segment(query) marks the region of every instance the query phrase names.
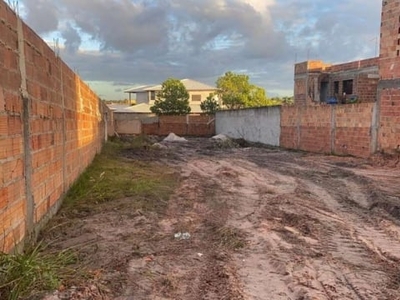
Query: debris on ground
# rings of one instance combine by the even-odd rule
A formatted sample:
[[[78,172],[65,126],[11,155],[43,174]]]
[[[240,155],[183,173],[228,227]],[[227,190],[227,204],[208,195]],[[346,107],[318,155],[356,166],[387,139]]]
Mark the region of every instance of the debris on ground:
[[[167,146],[160,143],[155,143],[150,147],[157,149],[168,149],[168,148]]]
[[[223,134],[220,134],[213,136],[212,139],[221,141],[225,141],[230,139],[230,138]]]
[[[183,138],[185,137],[180,137],[175,134],[176,133],[171,133],[162,141],[171,142],[187,142],[187,139]]]
[[[183,233],[179,232],[174,234],[174,238],[180,240],[186,240],[190,239],[191,236],[190,233],[186,232]]]

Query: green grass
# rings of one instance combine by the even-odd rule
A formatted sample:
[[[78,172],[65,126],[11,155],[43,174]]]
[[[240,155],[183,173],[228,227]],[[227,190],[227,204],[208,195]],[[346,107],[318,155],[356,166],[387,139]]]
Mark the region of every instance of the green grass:
[[[133,161],[123,157],[122,151],[133,151],[137,148],[141,148],[143,144],[147,142],[144,137],[139,137],[128,142],[122,142],[119,140],[110,141],[104,147],[102,153],[96,156],[93,162],[74,184],[68,192],[63,204],[63,211],[67,214],[72,211],[89,210],[96,211],[96,205],[122,198],[132,197],[132,209],[151,210],[164,207],[177,182],[177,175],[166,167],[161,165],[147,162]]]
[[[80,218],[84,215],[92,214],[110,209],[118,209],[122,212],[135,210],[161,212],[167,207],[169,198],[178,182],[177,173],[169,168],[160,164],[131,160],[123,156],[124,151],[143,150],[143,144],[148,142],[145,136],[125,141],[114,139],[104,145],[102,152],[95,157],[93,162],[71,187],[64,200],[60,213],[60,221],[67,217],[70,222],[74,222],[75,218]],[[78,258],[79,254],[77,249],[60,251],[53,251],[40,244],[25,250],[22,254],[0,254],[0,299],[16,300],[21,299],[29,299],[46,291],[57,289],[60,285],[78,281],[90,276],[79,264]],[[45,235],[50,232],[60,230],[60,224],[57,225],[57,215],[40,234]],[[129,201],[118,202],[113,200],[123,199],[129,197]]]
[[[59,287],[63,280],[72,277],[77,270],[67,267],[76,262],[76,256],[72,251],[68,250],[55,253],[45,253],[41,244],[33,248],[25,250],[22,254],[0,254],[0,299],[16,300],[45,291],[53,290]]]

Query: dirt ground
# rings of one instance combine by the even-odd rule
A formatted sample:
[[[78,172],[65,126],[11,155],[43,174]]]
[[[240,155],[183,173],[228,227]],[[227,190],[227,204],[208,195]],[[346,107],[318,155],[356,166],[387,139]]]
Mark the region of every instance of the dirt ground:
[[[206,139],[191,139],[183,143],[167,143],[165,149],[138,148],[121,152],[121,159],[142,163],[148,161],[173,169],[180,177],[179,183],[163,212],[146,212],[130,209],[128,204],[136,199],[126,198],[105,204],[94,213],[81,217],[65,229],[61,229],[56,236],[44,234],[45,240],[53,240],[53,246],[62,249],[78,245],[82,260],[95,274],[86,286],[66,287],[46,299],[115,299],[119,300],[142,299],[269,299],[273,300],[330,299],[400,299],[400,169],[384,159],[370,160],[292,152],[274,148],[249,146],[244,143],[239,147],[231,147]]]

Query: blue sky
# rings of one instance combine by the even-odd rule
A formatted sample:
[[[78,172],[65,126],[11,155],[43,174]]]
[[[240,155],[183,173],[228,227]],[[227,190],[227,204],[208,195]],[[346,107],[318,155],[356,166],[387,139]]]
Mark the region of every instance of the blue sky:
[[[227,71],[231,71],[248,74],[252,82],[266,89],[267,94],[284,96],[293,94],[293,64],[308,59],[318,59],[331,63],[339,63],[376,56],[380,22],[381,0],[171,0],[20,0],[20,12],[26,23],[51,45],[58,39],[60,55],[67,64],[78,73],[104,99],[122,99],[126,96],[122,90],[138,85],[160,83],[169,77],[194,79],[213,85],[217,78]]]

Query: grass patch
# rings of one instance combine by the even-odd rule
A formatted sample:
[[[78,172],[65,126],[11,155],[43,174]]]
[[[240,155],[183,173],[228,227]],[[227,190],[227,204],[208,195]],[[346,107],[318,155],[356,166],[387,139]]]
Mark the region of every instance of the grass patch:
[[[143,149],[142,143],[148,143],[144,137],[126,140],[114,139],[105,144],[100,154],[96,155],[92,163],[81,175],[68,191],[59,214],[50,221],[41,233],[41,237],[48,246],[45,247],[41,244],[26,250],[21,254],[0,254],[0,299],[40,299],[44,292],[54,290],[62,286],[76,286],[92,277],[89,266],[83,263],[80,247],[76,247],[72,250],[61,250],[53,245],[53,242],[68,234],[69,227],[73,229],[73,225],[79,219],[88,215],[110,210],[117,210],[123,213],[131,213],[136,210],[160,212],[167,207],[169,197],[177,184],[179,177],[175,170],[157,163],[132,160],[124,156],[124,152],[137,149]]]
[[[230,227],[225,226],[220,228],[216,231],[217,239],[220,241],[221,245],[231,250],[238,250],[243,248],[246,246],[246,242],[243,235],[238,229],[231,227]]]
[[[56,253],[45,253],[41,244],[33,248],[28,249],[21,254],[8,254],[0,253],[0,299],[17,300],[29,296],[31,297],[44,291],[54,290],[60,286],[64,280],[72,278],[77,272],[76,268],[68,267],[76,262],[76,255],[70,250],[61,251]]]
[[[73,185],[68,192],[63,204],[63,212],[68,214],[74,211],[96,211],[96,205],[114,200],[128,197],[132,197],[132,201],[133,209],[152,210],[156,210],[165,206],[166,201],[176,185],[178,176],[173,171],[166,167],[149,162],[133,161],[126,158],[122,155],[122,150],[127,151],[142,148],[143,143],[147,143],[146,139],[142,137],[138,137],[127,142],[116,139],[105,144],[101,153],[95,157],[92,163]]]

